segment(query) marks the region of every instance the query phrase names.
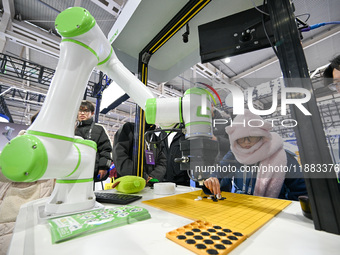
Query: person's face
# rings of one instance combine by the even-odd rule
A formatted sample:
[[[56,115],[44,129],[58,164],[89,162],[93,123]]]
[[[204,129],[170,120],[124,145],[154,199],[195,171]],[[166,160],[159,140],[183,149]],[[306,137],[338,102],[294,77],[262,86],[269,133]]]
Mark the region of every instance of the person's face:
[[[332,85],[335,87],[337,92],[340,93],[340,71],[334,68],[333,73],[333,81]]]
[[[85,107],[81,107],[78,112],[78,120],[81,121],[87,120],[91,118],[93,114],[90,110]]]
[[[249,137],[245,137],[237,139],[236,142],[242,147],[240,148],[247,149],[248,149],[255,145],[256,143],[260,141],[262,137],[260,136],[247,136]]]

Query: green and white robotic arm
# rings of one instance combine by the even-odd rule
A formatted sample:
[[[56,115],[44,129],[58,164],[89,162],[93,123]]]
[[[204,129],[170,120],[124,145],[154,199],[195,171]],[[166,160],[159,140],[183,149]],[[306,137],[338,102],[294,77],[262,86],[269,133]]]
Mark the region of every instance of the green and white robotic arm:
[[[8,179],[18,182],[31,182],[41,179],[56,178],[56,186],[44,209],[47,215],[70,213],[90,209],[95,206],[95,197],[93,191],[93,172],[95,160],[96,144],[92,141],[80,139],[74,136],[74,125],[79,107],[92,71],[95,67],[105,73],[119,85],[141,108],[145,109],[147,120],[150,124],[157,123],[163,126],[169,126],[174,123],[182,122],[186,124],[186,137],[189,142],[186,146],[191,147],[190,140],[194,142],[195,147],[205,146],[206,142],[211,140],[212,134],[210,106],[210,97],[201,89],[193,88],[186,92],[183,98],[156,99],[150,90],[129,71],[117,58],[109,42],[100,29],[95,20],[85,8],[74,7],[65,10],[58,15],[55,25],[62,38],[60,46],[60,58],[45,101],[37,118],[27,131],[25,135],[14,138],[5,146],[0,156],[0,164],[3,173]],[[188,154],[191,148],[186,148]],[[195,141],[201,141],[198,145]]]

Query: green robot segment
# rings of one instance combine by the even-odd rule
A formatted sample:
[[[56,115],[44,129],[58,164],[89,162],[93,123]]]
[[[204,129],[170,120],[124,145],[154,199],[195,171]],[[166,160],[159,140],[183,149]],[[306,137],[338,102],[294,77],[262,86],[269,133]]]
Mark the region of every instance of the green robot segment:
[[[73,37],[81,35],[87,32],[95,26],[96,22],[92,15],[85,9],[80,7],[73,7],[67,9],[59,14],[56,19],[55,23],[55,27],[59,34],[64,37]]]
[[[41,178],[44,174],[47,168],[48,160],[47,153],[45,147],[41,141],[36,137],[32,135],[22,135],[24,136],[19,136],[13,139],[6,145],[1,153],[0,158],[0,164],[2,172],[7,179],[17,182],[32,182],[37,180]]]

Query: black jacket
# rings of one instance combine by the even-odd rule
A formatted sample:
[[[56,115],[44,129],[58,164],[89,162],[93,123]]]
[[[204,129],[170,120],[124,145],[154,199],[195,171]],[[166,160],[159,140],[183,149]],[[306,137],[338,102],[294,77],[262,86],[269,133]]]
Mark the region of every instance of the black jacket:
[[[182,157],[182,153],[180,150],[180,141],[185,140],[185,135],[182,133],[177,133],[173,138],[173,139],[169,148],[168,145],[167,140],[164,140],[164,151],[166,152],[167,162],[167,169],[165,179],[165,181],[177,183],[175,184],[179,185],[190,186],[190,179],[186,170],[180,170],[180,164],[175,162],[174,161],[175,158],[180,158]],[[163,137],[167,134],[162,133],[162,137]]]
[[[114,137],[113,154],[113,161],[115,165],[117,172],[118,177],[128,175],[135,175],[133,167],[133,158],[132,160],[133,149],[134,131],[135,123],[127,122],[117,131]],[[163,181],[164,176],[166,171],[166,158],[159,145],[154,145],[152,144],[150,148],[153,152],[155,160],[155,165],[147,165],[144,159],[144,167],[143,176],[146,180],[150,176],[159,180],[159,181]]]
[[[94,123],[93,117],[89,119],[84,121],[79,122],[77,126],[75,131],[75,135],[80,136],[85,139],[93,140],[97,145],[97,149],[95,165],[94,174],[94,181],[101,181],[107,179],[109,172],[101,180],[97,179],[98,171],[101,170],[107,170],[110,168],[112,161],[112,149],[111,142],[108,136],[104,127],[98,124]]]

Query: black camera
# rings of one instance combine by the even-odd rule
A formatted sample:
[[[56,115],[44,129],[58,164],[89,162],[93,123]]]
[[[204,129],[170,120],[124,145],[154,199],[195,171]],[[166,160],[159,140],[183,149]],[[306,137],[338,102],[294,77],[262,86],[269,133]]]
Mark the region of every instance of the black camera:
[[[188,37],[190,32],[189,31],[189,26],[187,22],[186,27],[186,32],[182,34],[184,44],[185,43],[189,42],[188,41]]]
[[[189,32],[188,34],[188,32],[184,32],[186,33],[182,34],[184,44],[185,43],[189,42],[188,41]]]

